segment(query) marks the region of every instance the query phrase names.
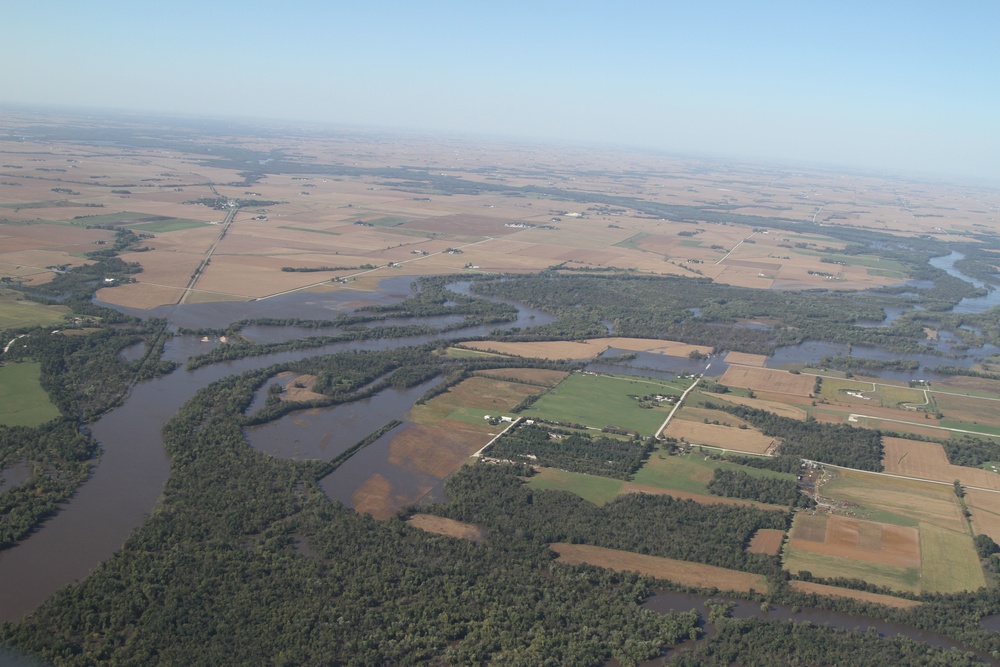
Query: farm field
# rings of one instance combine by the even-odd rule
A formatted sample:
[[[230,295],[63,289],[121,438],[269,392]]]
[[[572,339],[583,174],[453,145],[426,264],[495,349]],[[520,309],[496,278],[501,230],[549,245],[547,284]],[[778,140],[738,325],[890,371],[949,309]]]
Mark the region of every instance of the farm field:
[[[952,465],[948,460],[943,448],[940,444],[892,437],[883,437],[884,456],[883,463],[886,472],[948,483],[958,480],[964,485],[990,489],[1000,490],[1000,474],[977,468]],[[1000,494],[994,498],[1000,508]]]
[[[541,490],[556,490],[572,492],[588,501],[597,505],[602,505],[612,500],[621,493],[625,483],[621,480],[542,467],[538,469],[536,474],[528,479],[528,485],[533,488]]]
[[[665,340],[612,337],[574,341],[507,342],[503,341],[471,341],[461,344],[466,348],[528,358],[540,358],[554,360],[568,359],[579,360],[594,358],[609,348],[657,353],[669,356],[686,357],[694,351],[704,354],[711,353],[711,348]]]
[[[722,424],[709,424],[681,419],[675,417],[661,435],[665,437],[672,437],[694,445],[706,445],[723,449],[754,454],[764,454],[775,448],[777,443],[775,439],[764,435],[755,429],[749,428],[742,429]]]
[[[43,325],[55,325],[65,322],[71,310],[64,306],[49,306],[18,298],[13,294],[0,293],[0,330]],[[4,340],[0,342],[0,349],[10,341]]]
[[[690,380],[671,382],[628,376],[618,376],[578,372],[572,374],[543,396],[521,414],[528,418],[538,418],[567,423],[577,423],[599,429],[611,426],[638,432],[646,436],[653,435],[673,408],[667,403],[652,409],[640,407],[637,397],[657,394],[678,396],[690,385]]]
[[[798,396],[809,396],[813,391],[815,380],[812,376],[800,374],[793,374],[785,371],[744,366],[730,366],[719,381],[724,385],[749,389],[755,391],[762,391],[781,394],[790,394]]]
[[[971,515],[972,526],[977,534],[986,534],[1000,544],[1000,495],[991,492],[972,489],[965,489],[965,496],[966,503]]]
[[[9,426],[38,426],[59,416],[59,410],[49,399],[47,394],[39,383],[41,364],[30,362],[0,365],[0,425]]]
[[[411,516],[406,522],[410,525],[426,532],[475,541],[479,541],[483,536],[483,531],[475,525],[447,518],[434,515],[418,513]]]
[[[786,531],[774,529],[759,529],[754,535],[747,549],[748,553],[760,553],[774,556],[779,554],[782,546]]]
[[[881,382],[876,383],[836,378],[824,377],[819,397],[829,401],[868,408],[872,406],[899,409],[906,405],[925,406],[927,398],[922,390],[888,384]],[[908,409],[908,416],[899,418],[915,420],[923,416]]]
[[[813,594],[835,597],[843,597],[887,606],[902,609],[907,609],[920,606],[922,602],[886,595],[867,592],[810,582],[796,580],[788,583],[792,588],[802,593]]]
[[[763,576],[707,565],[581,544],[554,543],[548,546],[559,555],[557,561],[571,565],[584,564],[596,565],[619,571],[633,571],[644,575],[667,580],[686,586],[745,592],[767,593],[767,583]]]

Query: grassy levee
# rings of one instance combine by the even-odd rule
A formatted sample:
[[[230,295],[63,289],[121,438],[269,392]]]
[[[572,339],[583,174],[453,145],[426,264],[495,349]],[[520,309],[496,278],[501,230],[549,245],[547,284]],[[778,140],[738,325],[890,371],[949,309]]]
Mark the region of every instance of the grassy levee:
[[[689,381],[671,382],[625,376],[606,376],[574,372],[522,414],[527,417],[582,424],[595,428],[610,426],[636,431],[644,435],[653,435],[673,408],[668,404],[655,408],[642,408],[633,396],[660,394],[680,395],[689,385]]]
[[[38,426],[59,416],[59,410],[49,399],[47,394],[40,385],[40,363],[25,362],[0,366],[0,425],[9,426]]]

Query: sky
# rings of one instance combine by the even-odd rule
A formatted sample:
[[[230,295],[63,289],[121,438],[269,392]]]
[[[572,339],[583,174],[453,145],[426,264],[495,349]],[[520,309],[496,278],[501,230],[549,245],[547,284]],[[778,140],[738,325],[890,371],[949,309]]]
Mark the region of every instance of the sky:
[[[486,2],[351,0],[148,2],[37,0],[7,4],[0,26],[0,103],[67,106],[223,117],[281,119],[641,148],[668,152],[765,159],[1000,182],[1000,3],[996,0],[740,1]]]

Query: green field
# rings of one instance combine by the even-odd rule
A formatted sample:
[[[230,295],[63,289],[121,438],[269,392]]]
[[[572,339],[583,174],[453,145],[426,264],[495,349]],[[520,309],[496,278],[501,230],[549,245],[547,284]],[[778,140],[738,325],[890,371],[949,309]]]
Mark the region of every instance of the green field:
[[[920,546],[922,562],[921,572],[923,590],[943,593],[948,593],[966,590],[975,590],[987,584],[971,537],[927,523],[920,523]]]
[[[874,584],[898,590],[918,593],[921,589],[921,570],[917,568],[909,568],[900,566],[876,563],[854,559],[810,552],[792,548],[785,544],[782,561],[785,568],[794,573],[804,570],[811,572],[814,576],[827,578],[844,577],[858,579]]]
[[[530,487],[542,490],[560,490],[572,492],[593,503],[600,505],[607,503],[616,497],[625,483],[620,480],[547,468],[542,468],[538,473],[530,478],[528,483]]]
[[[0,294],[0,330],[43,325],[63,324],[65,316],[72,311],[64,306],[49,306],[26,300],[19,300],[16,294]],[[7,344],[8,340],[0,340],[0,349]]]
[[[639,401],[631,397],[655,394],[669,394],[680,395],[690,384],[689,380],[671,382],[628,376],[573,373],[522,414],[529,418],[539,418],[567,423],[577,423],[598,429],[613,425],[619,428],[635,431],[647,436],[653,435],[663,422],[671,409],[667,405],[650,409],[639,407]]]
[[[151,233],[163,233],[207,226],[209,223],[195,220],[175,218],[171,219],[145,223],[139,222],[125,225],[125,227],[136,231]]]
[[[787,479],[794,479],[794,475],[767,470],[751,468],[714,459],[709,459],[697,451],[684,455],[669,455],[661,451],[654,451],[644,465],[634,476],[633,481],[637,484],[664,489],[709,495],[706,485],[713,478],[713,471],[717,468],[742,471],[754,477],[771,477]]]
[[[617,243],[613,246],[636,250],[641,250],[639,245],[642,240],[650,236],[650,234],[643,232],[641,232],[635,235]]]
[[[907,403],[915,405],[924,405],[925,397],[922,390],[883,384],[876,384],[873,391],[873,384],[869,382],[824,377],[820,397],[827,400],[849,400],[856,397],[847,396],[846,391],[858,392],[871,399],[868,403],[888,408],[898,408],[900,404]]]
[[[38,426],[59,416],[59,412],[39,383],[40,371],[40,363],[17,363],[0,366],[0,425],[11,426]]]
[[[376,227],[396,227],[410,221],[406,219],[395,217],[384,217],[366,221],[366,224],[372,225]]]

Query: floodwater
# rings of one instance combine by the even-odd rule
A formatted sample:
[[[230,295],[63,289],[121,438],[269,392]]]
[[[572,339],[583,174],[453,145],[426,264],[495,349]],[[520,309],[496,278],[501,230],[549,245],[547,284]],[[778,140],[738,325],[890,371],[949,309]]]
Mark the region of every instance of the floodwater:
[[[65,584],[80,580],[121,547],[131,531],[138,527],[157,503],[169,472],[160,429],[196,391],[223,377],[279,363],[350,350],[381,350],[420,344],[444,338],[483,336],[495,329],[513,326],[525,327],[553,321],[551,317],[539,311],[521,307],[517,321],[504,325],[492,325],[434,335],[340,343],[320,348],[285,352],[204,366],[194,371],[178,370],[166,376],[139,383],[131,391],[124,404],[89,426],[102,451],[91,477],[58,512],[18,546],[0,552],[0,621],[20,619]],[[194,304],[159,308],[152,312],[130,311],[137,315],[166,318],[172,326],[224,328],[234,321],[255,317],[289,317],[328,319],[363,303],[391,303],[410,296],[409,279],[391,279],[381,292],[298,293],[267,300],[244,303]],[[218,342],[203,343],[198,336],[176,336],[166,343],[165,360],[183,362],[189,357],[210,351]],[[347,446],[362,438],[353,438]]]
[[[321,480],[320,485],[327,496],[349,507],[354,507],[354,496],[361,487],[370,480],[373,474],[378,474],[389,483],[394,501],[401,505],[419,501],[425,503],[446,501],[442,481],[425,472],[394,463],[390,458],[390,446],[393,439],[408,427],[413,426],[411,422],[404,422],[358,452],[332,473]]]
[[[23,486],[31,477],[33,473],[33,465],[27,462],[22,461],[11,465],[6,468],[0,469],[0,493]]]
[[[729,366],[719,358],[713,358],[698,360],[649,352],[637,352],[609,347],[595,362],[586,365],[586,371],[650,377],[666,380],[675,379],[677,375],[696,374],[704,374],[710,377],[720,377]],[[626,354],[635,355],[634,359],[609,363],[601,360],[607,357],[613,357]]]
[[[973,314],[980,313],[992,307],[1000,306],[1000,291],[978,280],[966,275],[954,267],[956,261],[964,259],[965,255],[961,253],[953,251],[949,255],[932,258],[929,262],[932,266],[943,270],[952,276],[971,283],[979,288],[985,288],[990,291],[983,297],[970,297],[962,299],[951,311],[958,314]]]
[[[246,429],[246,436],[252,447],[276,457],[299,460],[304,459],[331,460],[392,420],[401,418],[424,393],[441,381],[436,379],[408,389],[387,389],[369,398],[332,407],[311,409],[293,412],[275,421]],[[261,391],[266,391],[267,383]]]
[[[760,602],[669,591],[661,591],[644,604],[645,608],[662,613],[697,610],[707,617],[706,601],[711,600],[734,603],[732,618],[752,618],[814,623],[844,630],[864,632],[872,628],[884,637],[902,635],[914,640],[942,648],[973,652],[985,663],[995,665],[1000,664],[988,654],[969,647],[941,634],[917,629],[901,624],[849,613],[809,608],[804,608],[797,612],[785,605],[772,604],[769,611],[762,611]],[[670,655],[677,651],[690,650],[701,644],[705,639],[686,643],[671,650]],[[714,633],[714,628],[706,624],[706,636],[711,637]]]

